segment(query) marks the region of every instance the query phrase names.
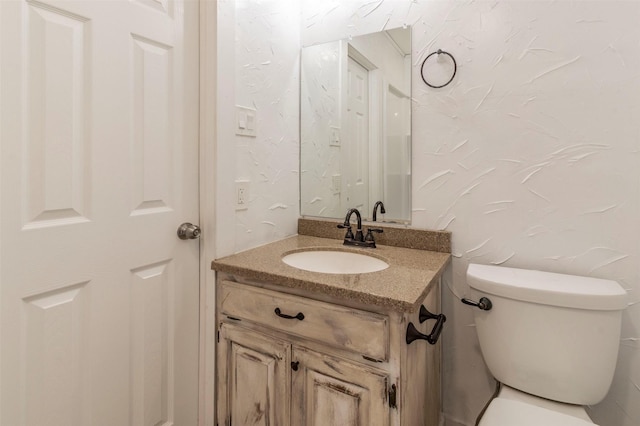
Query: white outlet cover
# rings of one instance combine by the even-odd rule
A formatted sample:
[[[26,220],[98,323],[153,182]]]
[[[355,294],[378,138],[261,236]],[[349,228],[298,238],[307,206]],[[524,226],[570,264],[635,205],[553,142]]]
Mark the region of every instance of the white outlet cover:
[[[335,194],[339,194],[342,190],[342,184],[341,175],[339,174],[334,174],[336,175],[332,175],[332,192]]]
[[[236,210],[247,210],[249,201],[250,191],[250,181],[244,180],[236,180],[235,183]]]

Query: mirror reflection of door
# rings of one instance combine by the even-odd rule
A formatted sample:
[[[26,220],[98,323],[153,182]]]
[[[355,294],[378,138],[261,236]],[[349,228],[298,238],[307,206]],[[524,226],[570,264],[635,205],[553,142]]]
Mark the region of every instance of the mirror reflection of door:
[[[342,163],[343,175],[347,177],[346,188],[346,206],[358,209],[362,212],[367,212],[369,204],[368,200],[369,184],[368,186],[369,168],[369,82],[368,70],[349,56],[348,63],[347,111],[348,129],[348,141]]]
[[[396,28],[351,38],[306,46],[301,51],[300,178],[300,207],[302,216],[317,216],[343,219],[348,208],[358,208],[366,221],[372,219],[372,207],[378,199],[384,202],[387,215],[377,216],[380,221],[409,223],[411,218],[411,55],[410,28]]]

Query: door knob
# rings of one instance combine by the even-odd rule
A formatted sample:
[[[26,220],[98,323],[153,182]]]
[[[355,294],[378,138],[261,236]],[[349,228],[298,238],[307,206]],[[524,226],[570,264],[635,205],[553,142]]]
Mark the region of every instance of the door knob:
[[[189,222],[185,222],[178,227],[177,234],[179,238],[183,240],[192,239],[196,239],[200,237],[201,231],[200,227]]]

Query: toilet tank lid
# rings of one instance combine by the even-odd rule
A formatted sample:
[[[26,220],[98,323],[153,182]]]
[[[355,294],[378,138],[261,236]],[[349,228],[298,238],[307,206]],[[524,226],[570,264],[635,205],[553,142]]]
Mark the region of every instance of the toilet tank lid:
[[[618,282],[611,280],[538,271],[487,265],[469,264],[467,272],[467,280],[470,287],[482,292],[513,299],[542,304],[582,309],[605,310],[621,310],[627,307],[627,293]]]

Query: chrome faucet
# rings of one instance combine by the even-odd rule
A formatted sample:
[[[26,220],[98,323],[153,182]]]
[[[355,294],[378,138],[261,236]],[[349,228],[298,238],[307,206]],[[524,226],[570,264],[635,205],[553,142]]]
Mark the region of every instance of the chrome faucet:
[[[377,214],[378,206],[380,206],[380,212],[381,214],[385,214],[386,213],[384,205],[382,201],[377,201],[374,206],[373,209],[372,219],[374,222],[377,221]]]
[[[347,229],[343,244],[348,245],[373,248],[376,248],[373,232],[382,233],[383,229],[373,228],[368,228],[366,238],[363,234],[362,229],[362,220],[360,212],[357,209],[353,208],[348,210],[343,224],[336,225],[339,229]],[[350,222],[351,216],[355,213],[357,220],[357,227],[355,237],[352,231]]]

